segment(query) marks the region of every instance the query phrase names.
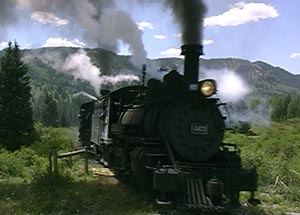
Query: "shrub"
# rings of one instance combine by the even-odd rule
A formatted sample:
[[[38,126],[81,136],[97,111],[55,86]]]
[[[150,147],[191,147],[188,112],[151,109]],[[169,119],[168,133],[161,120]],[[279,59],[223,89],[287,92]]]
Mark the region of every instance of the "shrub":
[[[74,150],[74,144],[77,140],[77,136],[75,129],[67,128],[59,128],[45,127],[41,124],[37,124],[36,126],[36,130],[37,130],[39,134],[39,139],[30,147],[38,154],[42,156],[48,156],[50,151],[52,150],[63,151],[69,151]]]
[[[8,179],[11,178],[20,178],[27,182],[32,181],[32,179],[41,177],[47,173],[48,163],[48,157],[51,150],[64,151],[64,152],[69,151],[74,149],[74,145],[75,139],[77,135],[74,129],[45,127],[40,124],[34,125],[38,135],[38,140],[30,146],[24,147],[19,150],[12,152],[8,151],[4,149],[0,149],[0,177]],[[61,162],[61,166],[65,166],[65,163]]]
[[[2,177],[7,178],[14,177],[12,178],[17,177],[21,178],[26,181],[30,181],[35,175],[40,174],[46,170],[47,163],[47,159],[44,158],[37,155],[34,150],[31,149],[27,147],[28,148],[23,148],[17,151],[13,152],[8,151],[3,149],[0,152],[0,170]]]

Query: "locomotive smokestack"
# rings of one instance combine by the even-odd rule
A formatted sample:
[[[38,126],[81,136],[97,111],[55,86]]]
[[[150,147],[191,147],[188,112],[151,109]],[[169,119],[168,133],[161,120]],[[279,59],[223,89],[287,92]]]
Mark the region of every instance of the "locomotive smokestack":
[[[181,47],[182,51],[181,55],[185,55],[184,66],[184,75],[186,82],[188,86],[188,90],[193,91],[197,90],[198,85],[199,67],[199,59],[200,55],[203,55],[203,47],[202,45],[194,44],[187,44],[189,45],[184,45]]]

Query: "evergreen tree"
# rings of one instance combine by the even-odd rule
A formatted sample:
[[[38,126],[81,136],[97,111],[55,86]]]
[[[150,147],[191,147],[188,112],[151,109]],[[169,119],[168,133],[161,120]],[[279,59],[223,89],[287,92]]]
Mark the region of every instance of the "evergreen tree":
[[[290,96],[277,96],[279,97],[275,97],[271,102],[272,110],[271,114],[271,118],[274,120],[285,120],[287,117],[287,112],[288,106],[291,100]]]
[[[27,75],[27,66],[22,62],[20,50],[18,44],[9,42],[8,46],[5,50],[5,54],[0,60],[0,131],[0,144],[4,147],[10,150],[14,150],[19,149],[21,145],[25,145],[30,143],[30,138],[33,133],[33,122],[32,118],[31,95],[30,79]]]
[[[66,116],[65,111],[63,111],[61,116],[60,123],[61,127],[68,127],[68,122]]]
[[[297,96],[292,97],[287,109],[287,117],[290,118],[300,118],[300,95],[295,95]]]
[[[48,93],[46,93],[46,96],[44,102],[44,107],[42,113],[42,123],[47,126],[56,127],[60,126],[59,125],[59,116],[58,112],[57,103],[53,96]]]

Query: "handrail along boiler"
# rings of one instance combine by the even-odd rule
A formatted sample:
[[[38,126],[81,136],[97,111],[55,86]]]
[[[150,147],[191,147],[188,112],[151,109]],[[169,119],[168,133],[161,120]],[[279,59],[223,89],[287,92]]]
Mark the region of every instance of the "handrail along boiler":
[[[216,97],[211,96],[216,93],[216,82],[211,79],[198,81],[199,69],[199,58],[202,53],[202,45],[182,45],[182,53],[185,57],[184,64],[184,76],[173,70],[164,76],[163,82],[152,78],[147,82],[147,87],[142,85],[125,87],[112,92],[102,90],[102,96],[99,100],[86,103],[81,106],[80,119],[80,138],[82,145],[93,148],[96,152],[98,159],[104,164],[120,172],[130,172],[138,186],[143,188],[148,187],[160,193],[157,203],[174,203],[180,207],[209,210],[235,207],[239,205],[239,191],[250,191],[252,200],[257,186],[257,174],[255,168],[248,170],[242,168],[239,151],[235,145],[223,143],[225,128],[225,118],[218,109],[221,104]]]

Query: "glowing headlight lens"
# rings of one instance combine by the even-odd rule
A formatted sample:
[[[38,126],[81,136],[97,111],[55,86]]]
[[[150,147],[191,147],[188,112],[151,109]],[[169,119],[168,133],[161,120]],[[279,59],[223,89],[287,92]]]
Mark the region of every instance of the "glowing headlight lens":
[[[214,80],[206,80],[202,82],[201,87],[201,91],[202,95],[206,96],[207,97],[211,96],[212,95],[216,92],[216,84]]]

